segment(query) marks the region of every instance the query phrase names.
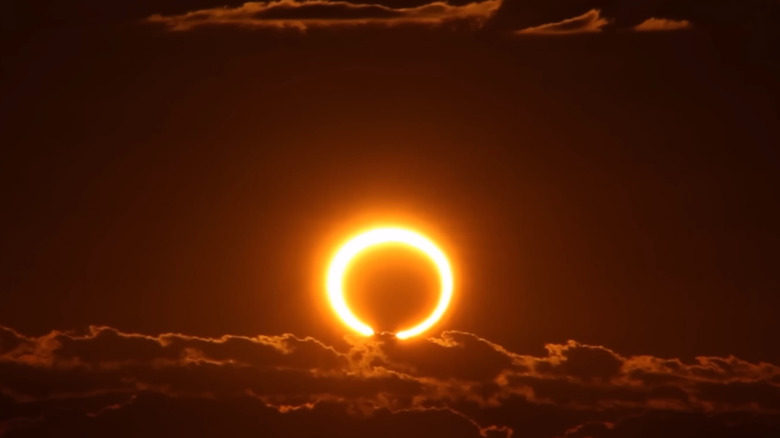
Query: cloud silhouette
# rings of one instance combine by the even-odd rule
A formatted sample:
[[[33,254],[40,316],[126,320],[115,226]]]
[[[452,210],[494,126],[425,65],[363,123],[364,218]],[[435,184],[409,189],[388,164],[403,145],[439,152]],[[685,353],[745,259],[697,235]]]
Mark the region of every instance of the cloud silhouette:
[[[525,28],[516,33],[523,34],[568,34],[598,32],[600,31],[611,22],[601,16],[601,11],[597,9],[592,9],[579,16],[551,23]]]
[[[659,18],[651,17],[633,27],[633,30],[640,31],[667,31],[689,29],[692,27],[692,23],[687,20],[679,20]]]
[[[750,363],[734,357],[700,357],[692,363],[649,356],[623,356],[607,348],[573,342],[547,345],[547,356],[532,356],[515,353],[470,333],[451,331],[426,339],[400,343],[392,337],[348,338],[350,348],[340,351],[312,338],[299,338],[294,335],[206,338],[171,333],[152,336],[122,332],[109,327],[91,327],[86,333],[56,332],[30,338],[8,328],[0,328],[0,432],[5,436],[76,435],[81,436],[177,434],[247,436],[309,436],[312,429],[325,436],[486,436],[577,437],[652,436],[651,429],[673,437],[691,430],[708,431],[713,436],[772,436],[780,431],[780,367],[766,363]]]
[[[599,10],[602,17],[610,21],[615,28],[630,29],[652,19],[679,22],[686,21],[694,25],[709,28],[743,28],[757,27],[776,21],[780,12],[780,3],[773,0],[747,0],[738,2],[727,0],[561,0],[555,1],[533,0],[503,0],[500,7],[490,22],[493,27],[509,30],[516,30],[547,25],[582,16],[592,10]]]
[[[609,30],[616,27],[621,30],[621,27],[615,25],[616,19],[603,15],[600,9],[592,9],[579,16],[551,23],[526,28],[516,32],[518,34],[573,34],[599,32],[603,30]],[[622,28],[622,30],[627,30],[643,32],[658,31],[676,31],[690,29],[694,26],[687,20],[680,20],[650,17],[635,26],[628,28]]]
[[[164,10],[150,8],[145,21],[164,25],[173,30],[187,30],[205,26],[219,26],[265,28],[294,28],[298,29],[352,26],[392,26],[404,24],[435,26],[451,23],[467,24],[457,29],[497,31],[509,31],[524,34],[571,34],[604,30],[639,31],[673,31],[697,27],[716,30],[729,29],[763,34],[772,33],[769,24],[780,17],[780,4],[769,0],[748,0],[738,5],[724,0],[709,2],[694,0],[673,1],[667,0],[564,0],[552,1],[530,0],[464,0],[442,1],[408,0],[376,0],[370,3],[360,0],[276,0],[265,2],[236,3],[206,7],[206,2],[195,3],[189,10],[178,9],[173,14],[171,7]]]
[[[169,15],[155,14],[147,18],[146,22],[162,24],[173,30],[186,30],[202,26],[230,26],[272,28],[294,28],[304,30],[311,27],[320,27],[370,25],[392,26],[406,24],[433,26],[456,22],[472,24],[478,28],[498,7],[501,0],[486,0],[454,4],[438,1],[406,6],[390,6],[378,4],[322,0],[277,0],[266,2],[248,2],[238,7],[228,8],[223,7],[197,10],[177,15]]]
[[[748,0],[737,2],[729,0],[454,0],[447,1],[415,0],[275,0],[263,2],[248,2],[241,0],[185,0],[181,1],[121,0],[110,2],[87,0],[75,2],[56,0],[42,2],[12,0],[0,18],[0,28],[8,30],[61,25],[101,26],[125,22],[140,22],[160,24],[171,30],[188,30],[209,26],[274,29],[340,28],[350,26],[390,28],[407,25],[474,31],[551,34],[594,32],[600,30],[643,31],[670,31],[697,28],[720,32],[744,34],[768,46],[780,40],[780,35],[775,24],[780,18],[780,2],[773,0]]]

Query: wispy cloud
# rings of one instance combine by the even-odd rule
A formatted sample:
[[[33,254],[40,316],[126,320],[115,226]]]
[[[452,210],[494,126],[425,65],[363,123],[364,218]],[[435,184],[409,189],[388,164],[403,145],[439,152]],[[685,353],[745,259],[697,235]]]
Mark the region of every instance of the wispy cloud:
[[[691,22],[687,20],[678,20],[659,18],[649,18],[632,28],[637,31],[667,31],[688,29],[692,28]]]
[[[593,9],[581,15],[560,21],[527,28],[517,31],[518,34],[574,34],[600,32],[604,26],[608,25],[611,21],[601,16],[601,10]]]
[[[239,7],[203,9],[177,15],[164,15],[156,14],[147,18],[146,22],[163,24],[174,30],[186,30],[201,26],[229,26],[275,28],[291,28],[303,30],[313,27],[354,26],[373,26],[416,25],[436,26],[456,22],[476,27],[481,26],[500,5],[500,0],[487,0],[458,5],[437,1],[413,7],[392,7],[380,4],[319,0],[280,0],[267,2],[248,2]]]

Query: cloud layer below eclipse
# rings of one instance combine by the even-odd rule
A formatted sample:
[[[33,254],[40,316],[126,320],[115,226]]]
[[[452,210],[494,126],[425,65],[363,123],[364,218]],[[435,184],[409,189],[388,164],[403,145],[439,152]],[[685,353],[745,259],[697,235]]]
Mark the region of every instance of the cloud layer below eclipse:
[[[350,348],[341,351],[312,338],[299,338],[292,335],[247,337],[225,336],[215,339],[173,334],[150,336],[122,332],[108,327],[94,327],[82,334],[55,331],[41,337],[29,337],[0,326],[0,436],[166,436],[176,434],[244,436],[310,436],[312,430],[325,436],[444,436],[587,437],[649,436],[768,437],[780,433],[780,366],[747,362],[734,357],[701,357],[689,364],[678,359],[647,356],[624,356],[605,347],[576,343],[546,345],[547,354],[539,357],[511,352],[471,333],[448,331],[439,336],[412,342],[397,342],[391,338],[349,338]]]

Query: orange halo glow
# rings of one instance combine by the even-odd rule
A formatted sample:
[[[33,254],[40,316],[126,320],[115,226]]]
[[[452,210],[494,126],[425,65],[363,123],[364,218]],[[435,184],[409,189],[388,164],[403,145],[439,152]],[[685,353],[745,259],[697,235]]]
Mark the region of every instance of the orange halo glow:
[[[400,339],[406,339],[420,334],[435,324],[442,316],[446,310],[451,300],[453,291],[453,276],[449,261],[444,253],[431,240],[420,234],[407,229],[392,227],[371,229],[354,237],[344,244],[337,252],[333,258],[328,270],[326,283],[328,297],[331,305],[338,316],[348,327],[365,336],[370,336],[374,334],[374,330],[353,314],[346,302],[343,288],[344,276],[350,264],[357,255],[367,248],[382,244],[391,243],[407,245],[422,252],[432,260],[439,273],[441,288],[438,302],[434,310],[424,321],[413,327],[398,332],[394,335]]]

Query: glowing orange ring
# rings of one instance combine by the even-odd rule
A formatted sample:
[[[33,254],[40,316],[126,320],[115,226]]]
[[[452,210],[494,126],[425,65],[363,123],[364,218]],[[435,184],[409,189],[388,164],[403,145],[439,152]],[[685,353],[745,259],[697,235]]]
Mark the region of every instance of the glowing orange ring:
[[[439,274],[441,287],[438,302],[434,310],[424,321],[413,327],[398,332],[395,336],[400,339],[405,339],[418,335],[433,326],[442,316],[448,307],[452,297],[453,289],[453,279],[452,270],[445,254],[429,239],[418,233],[402,228],[389,227],[373,229],[360,234],[347,242],[338,250],[332,260],[327,273],[327,292],[330,303],[336,313],[345,324],[355,331],[365,336],[370,336],[374,334],[374,330],[355,316],[344,299],[343,282],[344,276],[351,262],[359,253],[368,248],[376,245],[388,243],[396,243],[410,246],[422,252],[434,262]]]

